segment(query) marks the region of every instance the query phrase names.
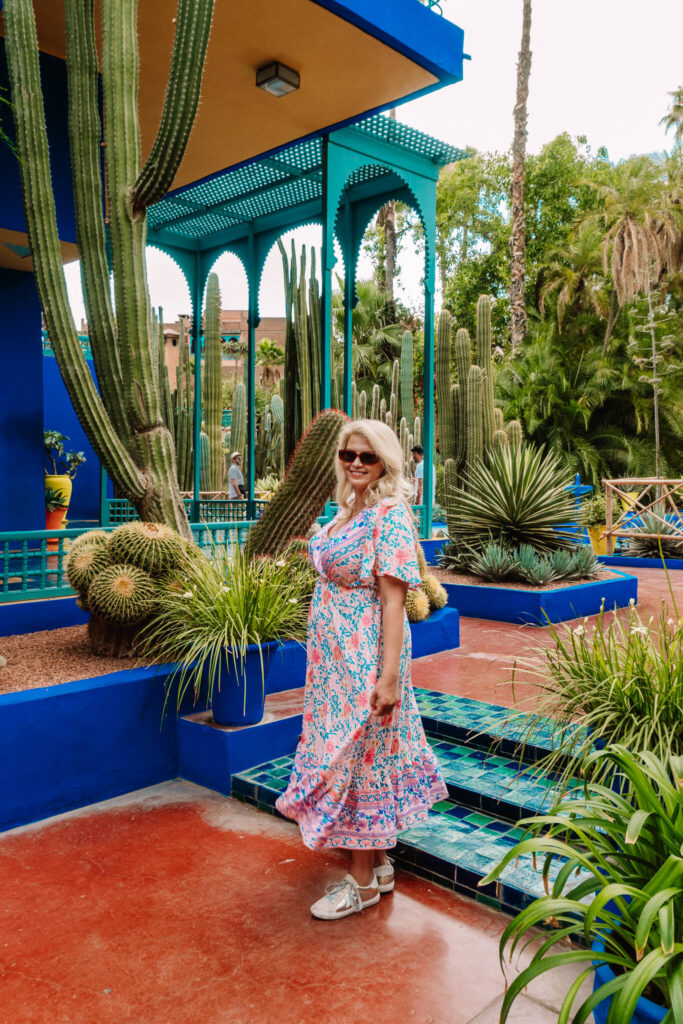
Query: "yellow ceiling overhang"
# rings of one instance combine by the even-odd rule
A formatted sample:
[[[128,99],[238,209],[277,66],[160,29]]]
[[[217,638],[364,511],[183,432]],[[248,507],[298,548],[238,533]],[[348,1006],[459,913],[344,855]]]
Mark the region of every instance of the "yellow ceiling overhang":
[[[184,160],[172,187],[178,188],[307,135],[398,100],[438,83],[433,74],[382,42],[310,0],[243,0],[236,2],[217,0],[208,50],[200,106]],[[140,75],[139,103],[143,156],[150,150],[161,113],[173,41],[175,3],[145,1],[139,5]],[[56,0],[35,0],[40,49],[48,53],[64,58],[64,5]],[[275,59],[299,71],[302,85],[298,91],[277,99],[254,86],[257,69]]]
[[[33,272],[33,265],[30,253],[25,252],[28,248],[28,237],[26,233],[8,230],[0,228],[0,267],[8,269],[29,272]],[[63,264],[70,263],[79,257],[77,246],[73,243],[60,241],[60,247]]]

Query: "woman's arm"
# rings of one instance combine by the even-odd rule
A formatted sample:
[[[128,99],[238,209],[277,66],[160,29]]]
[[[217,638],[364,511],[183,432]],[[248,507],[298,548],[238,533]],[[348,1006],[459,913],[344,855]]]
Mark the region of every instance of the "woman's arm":
[[[404,632],[404,608],[408,585],[395,577],[388,575],[379,575],[378,580],[382,622],[383,648],[383,669],[370,697],[371,714],[375,717],[381,717],[391,713],[399,698],[399,671]]]

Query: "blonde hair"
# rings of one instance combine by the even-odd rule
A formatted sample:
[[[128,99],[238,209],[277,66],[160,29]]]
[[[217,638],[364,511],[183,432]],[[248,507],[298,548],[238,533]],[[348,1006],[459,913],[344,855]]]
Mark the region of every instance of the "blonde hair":
[[[369,508],[386,497],[393,497],[409,507],[412,494],[412,486],[403,474],[403,454],[399,441],[390,427],[378,420],[361,419],[348,422],[343,426],[338,439],[338,448],[345,448],[351,435],[357,434],[367,442],[368,446],[381,460],[384,470],[384,474],[367,487],[363,495],[364,502]],[[335,464],[337,483],[335,498],[339,505],[343,520],[352,515],[355,493],[345,474],[341,461],[337,457]]]

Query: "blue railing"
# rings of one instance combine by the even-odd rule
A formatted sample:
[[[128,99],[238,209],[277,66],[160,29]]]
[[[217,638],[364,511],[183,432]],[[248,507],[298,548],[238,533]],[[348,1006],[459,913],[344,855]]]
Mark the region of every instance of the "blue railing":
[[[191,498],[183,498],[189,520],[194,523],[216,523],[251,522],[258,519],[267,506],[267,501],[256,499],[252,501],[209,498],[201,498],[196,501]],[[105,499],[102,506],[102,526],[107,527],[138,520],[139,516],[134,506],[127,499]]]
[[[73,595],[74,592],[67,582],[64,569],[64,561],[73,540],[89,530],[85,529],[28,531],[24,533],[8,532],[0,533],[0,603],[5,602]],[[195,542],[201,549],[208,550],[215,545],[222,546],[245,541],[253,521],[190,523]],[[108,532],[115,527],[104,527]]]

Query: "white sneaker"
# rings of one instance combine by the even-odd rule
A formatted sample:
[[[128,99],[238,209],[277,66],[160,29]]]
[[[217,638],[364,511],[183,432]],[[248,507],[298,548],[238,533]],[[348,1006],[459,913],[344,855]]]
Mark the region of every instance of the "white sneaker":
[[[378,865],[374,867],[374,877],[378,884],[378,889],[379,893],[387,893],[393,891],[394,887],[394,875],[393,860],[387,857],[387,864]]]
[[[347,874],[341,882],[327,884],[325,895],[310,907],[311,913],[315,918],[323,920],[334,920],[348,916],[378,903],[380,899],[377,879],[373,878],[372,883],[366,887],[360,887],[351,874]]]

